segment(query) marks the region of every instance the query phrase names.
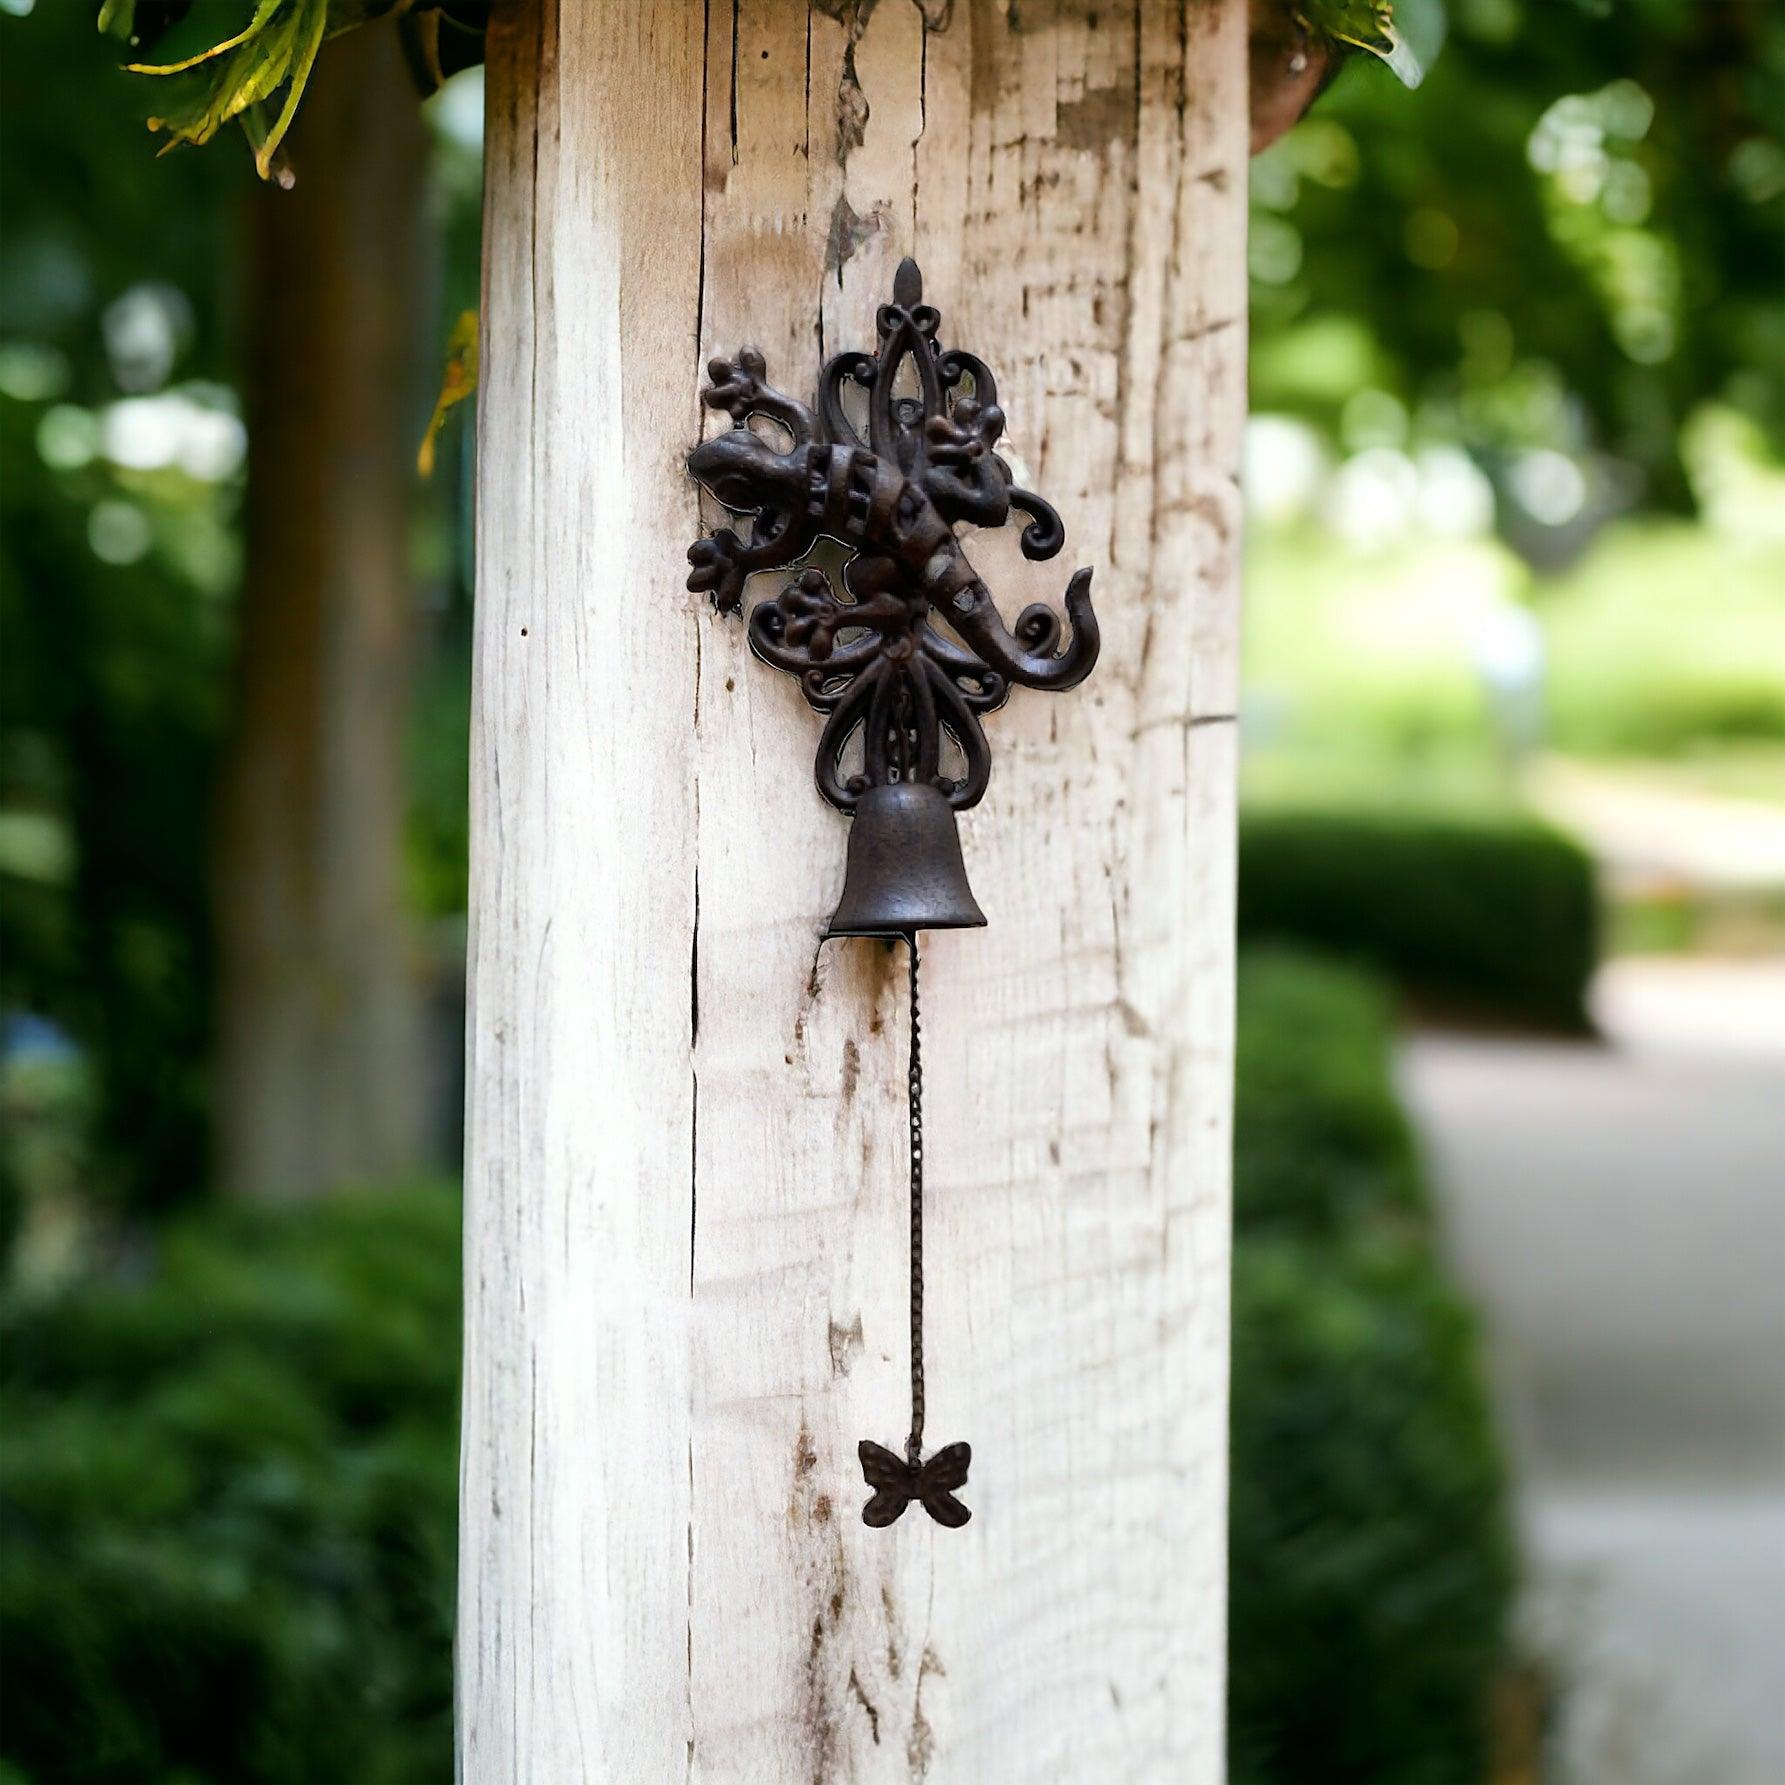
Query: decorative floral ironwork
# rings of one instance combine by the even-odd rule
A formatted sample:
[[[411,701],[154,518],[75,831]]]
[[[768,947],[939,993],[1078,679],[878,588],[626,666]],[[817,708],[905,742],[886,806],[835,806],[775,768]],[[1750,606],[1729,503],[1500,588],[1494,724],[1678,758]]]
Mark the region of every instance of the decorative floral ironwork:
[[[1087,568],[1073,574],[1064,597],[1071,635],[1062,649],[1062,622],[1046,604],[1030,605],[1009,630],[956,535],[957,526],[1002,527],[1014,508],[1028,517],[1019,543],[1029,560],[1051,559],[1065,543],[1060,517],[1043,498],[1013,485],[1010,469],[995,451],[1005,420],[991,372],[974,354],[938,346],[939,312],[923,302],[920,269],[906,258],[895,275],[892,301],[878,309],[878,351],[838,353],[820,371],[816,411],[767,385],[764,357],[752,347],[711,363],[703,402],[728,414],[735,425],[689,455],[689,472],[726,507],[752,517],[747,539],[728,526],[694,542],[688,587],[709,593],[721,612],[741,612],[745,580],[754,572],[793,566],[827,537],[850,553],[839,592],[823,569],[809,563],[772,599],[758,602],[748,617],[750,643],[763,660],[799,678],[808,703],[825,717],[815,775],[824,798],[849,813],[869,788],[909,780],[936,786],[958,812],[979,802],[990,776],[990,755],[979,719],[1005,702],[1013,685],[1065,691],[1089,675],[1100,649]],[[866,441],[845,409],[850,389],[866,390]],[[748,425],[759,416],[790,436],[784,448]],[[958,746],[965,771],[944,773],[944,737]],[[861,769],[845,769],[845,752],[860,733]]]

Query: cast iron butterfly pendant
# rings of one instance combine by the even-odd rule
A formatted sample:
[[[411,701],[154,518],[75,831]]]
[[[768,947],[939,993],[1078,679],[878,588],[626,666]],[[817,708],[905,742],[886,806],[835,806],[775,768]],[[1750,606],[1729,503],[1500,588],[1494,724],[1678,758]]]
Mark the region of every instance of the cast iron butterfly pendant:
[[[892,1525],[913,1500],[920,1501],[932,1518],[946,1527],[958,1528],[969,1521],[972,1513],[953,1494],[966,1483],[972,1450],[967,1442],[950,1443],[922,1464],[904,1459],[872,1440],[862,1440],[857,1448],[866,1484],[875,1491],[863,1510],[863,1521],[872,1528]]]

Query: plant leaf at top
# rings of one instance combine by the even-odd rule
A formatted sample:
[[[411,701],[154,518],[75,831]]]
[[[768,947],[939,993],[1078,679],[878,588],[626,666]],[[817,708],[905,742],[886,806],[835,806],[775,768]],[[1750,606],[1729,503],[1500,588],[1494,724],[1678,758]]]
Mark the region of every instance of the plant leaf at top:
[[[1361,49],[1383,60],[1407,88],[1418,87],[1425,73],[1416,55],[1400,35],[1393,21],[1393,0],[1302,0],[1302,12],[1310,27],[1339,42]]]
[[[157,65],[137,63],[126,64],[129,72],[156,75],[170,75],[184,71],[236,48],[260,33],[284,0],[257,0],[254,12],[248,24],[237,34],[220,41],[190,57],[168,64]],[[106,29],[106,14],[101,12],[100,29]],[[126,0],[126,4],[134,8],[134,0]]]

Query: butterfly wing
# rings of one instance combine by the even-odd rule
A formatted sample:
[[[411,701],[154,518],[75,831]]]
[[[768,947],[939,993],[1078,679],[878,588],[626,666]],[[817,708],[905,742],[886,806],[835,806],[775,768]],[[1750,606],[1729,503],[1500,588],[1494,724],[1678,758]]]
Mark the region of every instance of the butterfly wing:
[[[883,1528],[896,1522],[910,1502],[910,1497],[901,1490],[887,1489],[875,1492],[864,1506],[862,1516],[864,1524],[874,1528]]]
[[[971,1447],[965,1442],[956,1442],[939,1451],[923,1466],[919,1476],[919,1489],[925,1508],[936,1521],[948,1528],[958,1528],[969,1522],[971,1511],[955,1497],[953,1492],[966,1484],[971,1457]]]
[[[971,1458],[971,1446],[964,1441],[948,1445],[936,1453],[922,1466],[921,1479],[923,1485],[935,1487],[944,1491],[951,1491],[966,1485]]]
[[[858,1454],[866,1484],[875,1490],[863,1511],[863,1520],[869,1526],[878,1528],[890,1525],[900,1517],[914,1495],[912,1472],[904,1460],[873,1441],[863,1440],[858,1444]]]
[[[905,1490],[908,1494],[911,1487],[911,1470],[903,1458],[870,1440],[863,1440],[858,1445],[858,1455],[866,1484],[877,1490]]]
[[[947,1528],[958,1528],[966,1524],[971,1518],[971,1511],[950,1492],[934,1487],[924,1487],[921,1496],[925,1508],[933,1519]]]

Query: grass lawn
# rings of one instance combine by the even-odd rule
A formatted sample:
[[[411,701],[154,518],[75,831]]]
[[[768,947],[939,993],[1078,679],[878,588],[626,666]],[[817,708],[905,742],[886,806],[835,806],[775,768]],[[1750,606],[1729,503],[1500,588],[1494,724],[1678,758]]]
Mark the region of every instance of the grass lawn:
[[[1515,793],[1510,764],[1525,716],[1496,701],[1483,671],[1521,631],[1520,613],[1535,618],[1542,642],[1541,710],[1533,703],[1524,744],[1563,754],[1642,762],[1683,790],[1785,802],[1785,543],[1737,539],[1697,524],[1654,519],[1608,527],[1568,573],[1540,578],[1492,540],[1412,541],[1387,550],[1362,550],[1315,530],[1257,531],[1249,551],[1245,654],[1248,795],[1421,797],[1444,807],[1502,804]]]

